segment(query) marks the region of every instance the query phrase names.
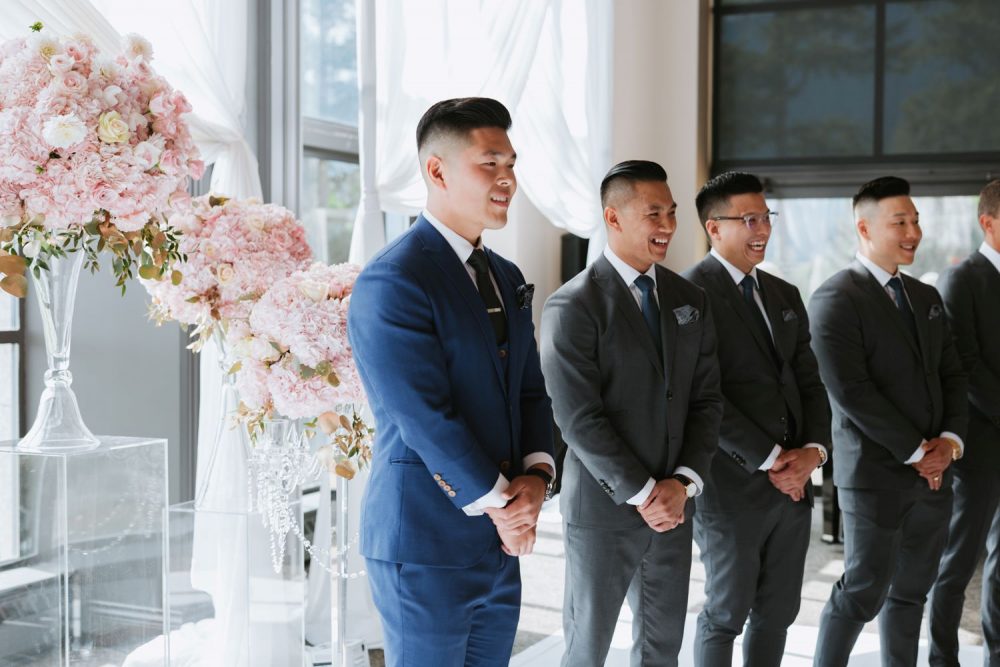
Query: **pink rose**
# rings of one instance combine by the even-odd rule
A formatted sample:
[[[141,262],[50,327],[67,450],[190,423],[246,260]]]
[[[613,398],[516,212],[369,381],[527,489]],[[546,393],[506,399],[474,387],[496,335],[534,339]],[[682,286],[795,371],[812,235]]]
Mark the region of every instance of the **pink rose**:
[[[111,210],[119,202],[120,198],[117,192],[107,185],[100,185],[94,192],[94,199],[103,210]]]
[[[174,110],[174,105],[173,103],[166,93],[159,93],[150,100],[149,107],[150,111],[156,116],[165,116],[171,114]]]
[[[188,161],[188,167],[192,180],[198,180],[202,178],[205,172],[205,164],[203,160],[197,159]]]
[[[180,157],[176,151],[168,149],[163,151],[159,157],[159,166],[162,171],[169,175],[176,175],[180,170],[181,166]]]

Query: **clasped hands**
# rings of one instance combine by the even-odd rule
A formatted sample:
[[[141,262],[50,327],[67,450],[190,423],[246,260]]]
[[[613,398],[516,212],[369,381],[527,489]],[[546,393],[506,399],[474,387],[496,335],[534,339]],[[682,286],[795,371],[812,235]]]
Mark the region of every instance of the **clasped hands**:
[[[819,449],[814,447],[783,449],[768,472],[769,478],[773,486],[796,502],[802,499],[805,493],[805,486],[815,468],[820,464],[822,457]]]
[[[952,441],[947,438],[938,437],[923,443],[924,455],[921,460],[911,465],[927,482],[931,490],[936,491],[941,488],[943,475],[953,459],[953,448]]]
[[[504,508],[486,508],[485,512],[493,521],[502,542],[502,550],[509,556],[520,557],[531,553],[535,542],[537,521],[546,492],[546,484],[540,477],[532,475],[522,475],[512,479],[502,496],[508,502]]]
[[[685,519],[684,514],[687,497],[685,486],[677,479],[672,477],[656,482],[647,499],[637,508],[640,514],[650,528],[657,532],[661,533],[671,530],[684,523]]]

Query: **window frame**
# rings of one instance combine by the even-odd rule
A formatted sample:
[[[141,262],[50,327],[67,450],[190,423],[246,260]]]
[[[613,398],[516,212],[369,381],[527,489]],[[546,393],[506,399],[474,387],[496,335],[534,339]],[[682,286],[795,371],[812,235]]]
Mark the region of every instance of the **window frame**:
[[[18,426],[16,430],[18,438],[23,437],[26,432],[27,413],[26,396],[26,340],[25,323],[27,298],[19,298],[18,303],[18,328],[13,330],[0,331],[0,345],[7,344],[17,345],[18,370],[17,377],[15,381],[17,394],[18,408],[17,412],[18,418]]]
[[[977,194],[986,183],[1000,176],[1000,151],[909,154],[884,154],[884,131],[886,19],[888,6],[923,1],[919,0],[767,0],[753,4],[726,5],[723,0],[715,0],[712,10],[711,157],[711,175],[731,170],[749,171],[761,177],[769,194],[784,198],[840,196],[853,194],[860,183],[890,173],[906,178],[921,195],[945,196]],[[822,9],[843,9],[866,6],[875,8],[875,21],[873,115],[873,150],[871,155],[859,156],[734,159],[720,159],[719,154],[719,114],[715,113],[715,106],[720,98],[721,44],[722,18],[734,15]]]

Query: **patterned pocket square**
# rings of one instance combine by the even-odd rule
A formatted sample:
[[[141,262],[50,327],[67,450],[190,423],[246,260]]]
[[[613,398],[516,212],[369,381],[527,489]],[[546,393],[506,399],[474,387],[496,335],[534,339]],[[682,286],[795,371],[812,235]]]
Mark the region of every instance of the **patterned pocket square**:
[[[684,305],[673,310],[677,323],[682,326],[697,322],[700,318],[700,313],[698,309],[690,305]]]
[[[795,311],[791,309],[783,309],[782,312],[782,317],[783,321],[787,322],[799,319]]]
[[[941,316],[942,312],[942,307],[938,304],[932,304],[929,310],[928,317],[929,321],[935,319]]]
[[[535,286],[532,284],[524,284],[517,287],[515,291],[518,305],[520,309],[530,309],[533,297]]]

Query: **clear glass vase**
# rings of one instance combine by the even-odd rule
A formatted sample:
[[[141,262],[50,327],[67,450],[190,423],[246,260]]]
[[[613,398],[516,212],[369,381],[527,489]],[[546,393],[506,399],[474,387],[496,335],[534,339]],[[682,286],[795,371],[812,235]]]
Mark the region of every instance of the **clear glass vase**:
[[[72,376],[69,370],[72,319],[79,276],[84,257],[82,252],[72,252],[63,257],[52,257],[47,260],[49,271],[42,270],[36,275],[31,275],[42,318],[48,369],[45,374],[45,385],[33,425],[27,434],[18,444],[21,449],[61,451],[96,448],[100,443],[83,422],[76,397],[71,387]]]
[[[240,403],[239,393],[235,385],[235,375],[227,373],[227,349],[221,334],[217,334],[214,339],[219,357],[218,361],[222,379],[220,388],[219,419],[213,439],[206,454],[207,458],[205,466],[200,465],[195,496],[195,509],[208,511],[246,513],[252,511],[249,486],[249,459],[250,445],[246,427],[237,421]]]

